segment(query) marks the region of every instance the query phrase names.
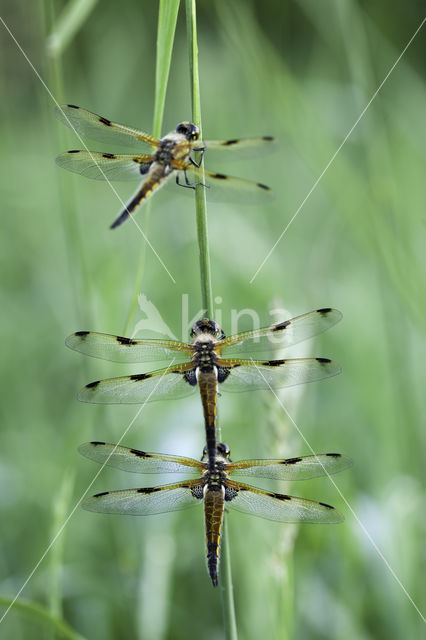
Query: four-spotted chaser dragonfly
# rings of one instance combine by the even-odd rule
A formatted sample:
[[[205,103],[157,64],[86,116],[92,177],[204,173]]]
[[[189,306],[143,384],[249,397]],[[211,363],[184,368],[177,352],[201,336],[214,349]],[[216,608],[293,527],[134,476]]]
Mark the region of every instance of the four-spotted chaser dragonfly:
[[[218,443],[213,467],[209,464],[206,447],[201,461],[172,455],[161,455],[101,442],[90,442],[80,446],[79,451],[85,456],[97,462],[123,470],[142,474],[159,473],[197,473],[197,478],[161,486],[102,492],[83,501],[84,509],[103,513],[137,515],[148,515],[183,509],[204,502],[205,523],[208,569],[213,585],[217,586],[220,539],[224,508],[231,508],[279,522],[330,523],[341,523],[344,518],[338,511],[328,504],[263,490],[232,480],[230,476],[248,476],[278,480],[302,480],[337,473],[351,466],[353,460],[340,454],[332,453],[285,459],[230,461],[230,450],[224,443]]]
[[[232,194],[249,203],[258,201],[263,202],[271,198],[272,192],[266,185],[207,171],[200,173],[200,167],[191,156],[192,152],[200,151],[202,155],[206,149],[246,149],[257,145],[270,146],[275,140],[270,136],[220,141],[200,141],[198,126],[189,122],[183,122],[177,125],[176,130],[159,139],[151,135],[130,127],[112,122],[108,119],[74,105],[64,105],[55,109],[58,118],[66,125],[79,134],[101,142],[112,142],[118,145],[144,145],[155,151],[141,155],[120,154],[77,150],[71,150],[59,156],[56,161],[59,166],[87,177],[100,180],[136,180],[144,176],[143,182],[124,210],[110,227],[115,228],[123,222],[156,191],[161,187],[175,174],[177,183],[184,187],[195,188],[196,180],[202,175],[203,185],[209,188],[209,196],[221,198],[222,189],[227,194],[226,199],[232,199]],[[182,172],[186,182],[182,185],[178,179]]]
[[[215,454],[215,423],[218,385],[221,390],[235,391],[268,390],[310,382],[336,375],[341,371],[339,365],[325,358],[277,359],[252,359],[254,354],[264,358],[271,354],[275,357],[280,348],[288,347],[320,333],[338,322],[343,315],[335,309],[323,308],[268,327],[232,335],[228,339],[215,321],[204,319],[196,322],[191,331],[192,344],[174,341],[150,339],[135,339],[86,331],[78,331],[67,338],[66,345],[70,348],[90,356],[118,362],[137,363],[152,361],[168,361],[167,368],[146,373],[95,381],[85,386],[78,395],[80,401],[96,403],[143,403],[149,401],[188,396],[199,387],[205,419],[207,450],[212,461]],[[241,355],[249,355],[250,359],[239,359]]]

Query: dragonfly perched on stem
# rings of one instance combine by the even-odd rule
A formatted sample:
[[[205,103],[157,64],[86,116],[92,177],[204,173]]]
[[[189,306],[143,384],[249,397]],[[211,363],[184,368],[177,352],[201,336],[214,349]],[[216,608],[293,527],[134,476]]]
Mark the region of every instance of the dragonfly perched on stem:
[[[136,339],[86,331],[79,331],[69,336],[66,341],[67,346],[86,355],[118,362],[137,363],[152,361],[168,361],[169,367],[150,372],[95,381],[85,386],[79,393],[79,399],[84,402],[101,403],[143,403],[147,401],[184,397],[199,390],[203,407],[208,455],[213,463],[216,450],[216,408],[218,388],[225,391],[239,391],[268,390],[320,380],[340,373],[339,365],[326,358],[276,359],[276,355],[279,350],[315,336],[338,322],[343,317],[337,309],[323,308],[268,327],[240,333],[227,337],[217,323],[209,319],[200,320],[193,325],[190,344],[176,341],[148,339]],[[265,359],[270,355],[275,359]]]
[[[205,150],[249,150],[254,147],[271,147],[276,141],[270,136],[240,139],[201,141],[198,127],[190,122],[182,122],[177,125],[175,130],[160,138],[127,126],[119,124],[75,105],[70,104],[57,107],[54,112],[62,122],[78,134],[105,143],[111,142],[121,146],[145,147],[144,151],[150,150],[150,153],[138,154],[121,154],[80,150],[71,150],[58,156],[56,161],[59,166],[92,179],[125,181],[143,178],[143,182],[124,209],[110,227],[117,228],[174,175],[178,184],[184,187],[193,188],[200,183],[200,176],[213,199],[231,200],[235,199],[248,203],[269,201],[273,196],[270,188],[263,184],[208,171],[200,172],[200,166],[190,154],[201,151],[201,160]],[[180,182],[183,174],[184,181]]]
[[[337,473],[351,466],[353,460],[340,454],[331,453],[284,459],[259,459],[231,462],[229,449],[225,443],[217,443],[213,467],[209,462],[206,447],[201,461],[178,456],[150,453],[103,442],[90,442],[80,446],[79,451],[91,460],[127,471],[144,474],[159,473],[176,473],[197,474],[197,478],[160,486],[101,492],[85,500],[82,506],[87,510],[112,514],[149,515],[183,509],[198,504],[204,503],[208,571],[214,586],[218,585],[218,564],[222,522],[225,507],[248,513],[279,522],[321,523],[326,524],[342,522],[344,518],[336,509],[328,504],[259,489],[231,479],[236,476],[245,476],[278,480],[302,480]]]

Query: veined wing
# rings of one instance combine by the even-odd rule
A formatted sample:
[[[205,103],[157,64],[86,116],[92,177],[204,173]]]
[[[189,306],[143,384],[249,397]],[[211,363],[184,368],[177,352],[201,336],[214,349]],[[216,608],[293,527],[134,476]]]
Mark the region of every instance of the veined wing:
[[[229,367],[231,371],[227,378],[220,385],[219,390],[223,389],[227,391],[236,392],[242,391],[276,389],[315,381],[336,375],[341,372],[340,366],[331,360],[323,358],[306,358],[302,359],[296,359],[261,361],[235,360],[218,359],[218,366]]]
[[[341,320],[342,316],[340,311],[330,308],[322,308],[267,327],[232,335],[217,343],[216,349],[225,358],[231,356],[239,356],[262,353],[266,356],[275,355],[284,348],[297,344],[323,332]]]
[[[275,151],[278,145],[276,138],[269,136],[258,136],[260,137],[240,138],[236,138],[225,140],[208,140],[203,142],[210,155],[210,151],[226,151],[226,160],[244,158],[252,158],[267,154]]]
[[[341,454],[333,453],[310,456],[271,460],[264,459],[258,460],[245,460],[227,464],[226,467],[226,473],[236,476],[249,476],[280,480],[303,480],[337,473],[346,469],[353,465],[353,460]]]
[[[241,178],[233,177],[220,173],[215,173],[205,170],[203,175],[201,169],[187,164],[187,170],[188,177],[191,183],[195,183],[202,181],[206,188],[206,198],[212,201],[240,202],[238,203],[253,204],[264,203],[273,200],[274,195],[271,189],[263,183],[246,180]]]
[[[156,487],[103,492],[90,497],[82,503],[83,509],[103,513],[131,515],[149,515],[184,509],[197,504],[202,504],[202,499],[195,497],[194,493],[202,494],[202,483],[197,479]]]
[[[140,179],[148,171],[152,161],[151,155],[137,155],[117,154],[87,151],[77,150],[72,150],[59,155],[56,159],[56,164],[61,167],[67,170],[81,175],[87,178],[98,180],[131,181]]]
[[[294,523],[298,522],[311,523],[338,523],[343,521],[344,517],[333,507],[328,504],[262,490],[238,482],[227,481],[227,488],[235,491],[235,496],[226,502],[226,506],[247,513],[276,521]]]
[[[142,474],[163,473],[196,473],[201,474],[206,467],[206,464],[191,458],[169,455],[163,455],[147,452],[103,442],[93,441],[81,445],[78,449],[82,455],[96,462],[126,471]]]
[[[169,367],[151,373],[112,378],[93,382],[85,386],[78,395],[78,399],[83,402],[113,404],[143,404],[147,402],[173,398],[179,398],[187,396],[197,391],[197,386],[192,386],[185,380],[183,373],[194,367],[191,363]]]
[[[133,146],[143,143],[152,147],[157,147],[159,143],[158,138],[137,129],[116,123],[104,117],[77,106],[73,105],[62,105],[55,108],[55,114],[60,121],[78,134],[100,142],[113,143],[124,146]]]
[[[116,362],[139,363],[154,361],[168,361],[176,364],[190,360],[193,351],[190,345],[176,341],[158,339],[132,339],[108,334],[86,331],[79,331],[67,337],[65,343],[69,348],[89,356]]]

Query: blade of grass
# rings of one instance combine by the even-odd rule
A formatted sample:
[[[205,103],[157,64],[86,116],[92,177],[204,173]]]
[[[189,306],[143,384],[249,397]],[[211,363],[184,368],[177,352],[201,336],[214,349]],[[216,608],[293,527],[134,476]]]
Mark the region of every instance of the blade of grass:
[[[200,264],[202,303],[209,318],[213,318],[213,305],[209,248],[205,189],[201,183],[195,188],[195,197],[196,219]],[[231,568],[231,557],[229,543],[227,537],[227,526],[225,515],[222,530],[221,552],[221,579],[220,583],[225,633],[227,640],[238,640]],[[202,138],[201,111],[200,89],[198,66],[198,56],[196,10],[195,0],[186,0],[186,12],[191,91],[192,91],[192,120],[199,127],[201,140]],[[220,431],[218,426],[217,435],[220,439]],[[202,177],[200,182],[205,182]],[[200,160],[200,156],[195,160]]]
[[[158,20],[156,60],[155,101],[154,107],[153,130],[153,135],[157,137],[161,136],[166,94],[176,27],[177,18],[180,0],[160,0]],[[124,336],[128,331],[129,327],[134,315],[140,290],[145,267],[146,251],[146,243],[144,242],[142,246],[132,299],[124,328]],[[145,234],[147,234],[151,208],[151,199],[146,203],[144,217],[145,222],[144,227]]]
[[[11,599],[0,597],[0,607],[9,607],[13,603],[13,608],[15,612],[18,612],[27,617],[32,621],[41,624],[55,632],[58,637],[70,640],[85,640],[85,637],[75,631],[63,620],[52,615],[50,612],[40,605],[29,601],[21,600],[14,602]]]
[[[205,189],[202,184],[198,184],[195,189],[196,215],[196,221],[199,251],[202,303],[208,317],[212,319],[213,315],[212,291],[207,221]],[[201,109],[199,77],[198,66],[198,51],[196,27],[196,15],[195,0],[186,0],[187,31],[189,48],[189,58],[192,98],[192,117],[193,123],[197,125],[200,131],[200,139],[202,139]],[[202,173],[201,182],[204,182],[203,175],[203,167],[201,166]],[[198,152],[198,162],[201,158],[201,152]]]
[[[64,7],[54,26],[54,27],[47,39],[47,49],[49,54],[53,57],[60,56],[65,50],[81,27],[86,21],[89,15],[93,10],[99,0],[70,0]]]

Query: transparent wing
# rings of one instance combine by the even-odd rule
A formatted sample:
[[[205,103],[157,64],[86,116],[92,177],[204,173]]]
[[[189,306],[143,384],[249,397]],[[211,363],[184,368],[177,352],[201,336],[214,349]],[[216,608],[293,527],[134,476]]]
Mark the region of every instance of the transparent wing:
[[[188,178],[191,183],[196,183],[202,180],[206,188],[206,196],[208,200],[215,201],[219,201],[236,202],[248,204],[261,204],[273,200],[274,195],[271,189],[264,184],[226,175],[221,173],[215,173],[204,170],[204,178],[201,173],[201,169],[188,165],[186,171]],[[186,188],[185,191],[190,191]],[[184,184],[182,180],[179,181]]]
[[[149,515],[184,509],[197,504],[202,504],[202,499],[194,497],[193,490],[200,486],[199,480],[188,481],[156,487],[114,491],[100,493],[90,497],[82,503],[83,509],[103,513],[131,515]]]
[[[96,462],[110,466],[118,469],[135,473],[145,474],[160,473],[200,473],[206,468],[205,464],[194,459],[170,455],[163,455],[151,453],[103,442],[94,441],[83,444],[77,450],[84,456]]]
[[[226,151],[226,160],[254,158],[271,153],[277,149],[278,145],[276,138],[269,136],[259,136],[261,137],[240,138],[236,138],[225,140],[211,140],[203,141],[208,152],[209,157],[211,152],[222,151]]]
[[[151,339],[141,340],[95,332],[79,331],[67,337],[65,343],[69,348],[89,356],[116,362],[135,363],[140,363],[154,361],[168,361],[174,364],[190,360],[193,349],[187,344],[175,341]]]
[[[340,311],[330,308],[325,308],[310,312],[271,326],[241,333],[227,337],[216,345],[216,350],[225,357],[232,356],[239,356],[262,353],[266,357],[276,354],[284,348],[289,347],[321,333],[341,320],[342,316]]]
[[[85,136],[91,139],[103,142],[110,143],[109,142],[124,146],[134,146],[138,144],[143,143],[152,147],[157,147],[159,143],[158,138],[136,129],[110,121],[110,120],[80,107],[73,105],[62,105],[55,108],[55,115],[61,122],[81,136]]]
[[[198,386],[191,386],[183,377],[182,372],[193,367],[189,364],[161,370],[146,374],[138,374],[130,376],[111,378],[93,382],[85,386],[78,395],[79,400],[84,402],[113,404],[117,403],[130,404],[138,404],[172,398],[180,398],[193,394]]]
[[[336,375],[341,371],[340,365],[327,359],[319,358],[306,358],[304,359],[274,360],[268,362],[240,360],[219,360],[217,365],[231,368],[230,374],[220,385],[220,390],[235,392],[268,389],[274,389],[311,382]]]
[[[56,164],[61,167],[67,170],[81,175],[87,178],[98,180],[125,181],[132,181],[140,179],[148,170],[153,160],[150,155],[121,155],[106,153],[76,150],[72,150],[62,154],[56,158]]]
[[[343,521],[344,517],[333,507],[324,503],[309,500],[286,495],[268,492],[244,484],[227,481],[227,486],[236,491],[235,495],[231,500],[226,502],[226,506],[247,513],[276,521],[294,523],[298,522],[311,523],[338,523]]]
[[[245,460],[227,464],[226,467],[226,472],[235,476],[249,476],[279,480],[303,480],[337,473],[346,469],[353,465],[352,459],[337,453],[329,453],[310,456],[298,457],[279,460]]]

